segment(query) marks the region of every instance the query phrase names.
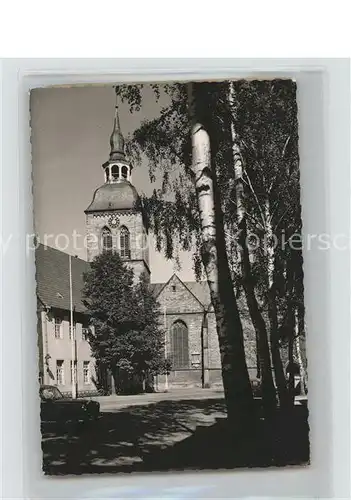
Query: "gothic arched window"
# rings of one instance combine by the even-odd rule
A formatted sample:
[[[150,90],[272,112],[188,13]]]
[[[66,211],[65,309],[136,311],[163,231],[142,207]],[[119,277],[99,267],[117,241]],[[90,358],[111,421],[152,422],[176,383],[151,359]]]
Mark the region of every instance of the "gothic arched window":
[[[102,247],[103,251],[112,251],[112,246],[113,248],[112,241],[112,235],[110,229],[106,227],[104,227],[102,231]]]
[[[111,169],[112,179],[113,180],[115,181],[119,179],[119,166],[117,165],[113,165]]]
[[[188,335],[188,329],[186,325],[183,321],[178,320],[171,326],[171,361],[173,369],[185,368],[189,368],[189,358]]]
[[[130,258],[130,234],[128,229],[124,226],[122,226],[120,232],[120,254],[121,258]]]
[[[122,176],[124,179],[128,179],[128,167],[124,165],[123,167],[122,165]]]

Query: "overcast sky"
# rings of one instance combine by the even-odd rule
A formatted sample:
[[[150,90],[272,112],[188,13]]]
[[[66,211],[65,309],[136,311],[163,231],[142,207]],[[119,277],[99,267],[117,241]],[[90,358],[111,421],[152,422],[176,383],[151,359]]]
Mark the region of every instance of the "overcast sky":
[[[34,208],[35,229],[42,242],[46,236],[48,245],[63,248],[67,239],[66,234],[69,239],[69,245],[66,251],[86,260],[86,250],[82,248],[85,231],[85,210],[91,202],[94,190],[104,182],[102,164],[108,159],[110,150],[109,141],[114,119],[115,93],[113,87],[86,86],[82,87],[49,88],[33,90],[31,97],[31,112]],[[166,261],[162,255],[156,251],[151,237],[150,252],[151,282],[166,282],[175,271],[182,280],[194,280],[191,256],[186,252],[181,253],[181,270],[176,269],[174,262]],[[156,103],[151,90],[148,88],[144,90],[142,111],[130,114],[128,104],[120,104],[120,119],[122,131],[125,137],[134,131],[143,120],[157,116],[161,105]],[[135,167],[132,174],[132,182],[140,193],[150,194],[154,186],[150,182],[146,166]],[[74,249],[72,236],[75,230],[79,247]]]

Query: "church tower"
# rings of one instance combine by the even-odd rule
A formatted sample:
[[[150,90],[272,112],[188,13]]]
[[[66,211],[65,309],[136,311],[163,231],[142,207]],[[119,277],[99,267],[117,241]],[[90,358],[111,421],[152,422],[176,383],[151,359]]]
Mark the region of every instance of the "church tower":
[[[121,131],[116,94],[115,116],[113,129],[110,139],[110,151],[109,160],[102,165],[104,177],[104,183],[94,193],[92,202],[85,211],[86,217],[87,241],[87,259],[90,263],[95,256],[104,251],[115,251],[133,268],[136,280],[144,271],[150,279],[147,221],[141,205],[139,196],[136,189],[132,184],[132,166],[125,156],[125,142]]]

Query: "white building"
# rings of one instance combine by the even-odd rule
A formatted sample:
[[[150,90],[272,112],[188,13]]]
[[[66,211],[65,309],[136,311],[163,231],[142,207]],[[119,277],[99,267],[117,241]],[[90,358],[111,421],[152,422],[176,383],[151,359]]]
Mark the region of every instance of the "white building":
[[[89,319],[82,301],[83,274],[88,268],[87,262],[77,258],[71,257],[72,281],[73,331],[74,340],[71,339],[70,319],[71,315],[69,255],[60,251],[40,244],[36,251],[37,287],[37,300],[39,359],[39,368],[40,382],[44,384],[57,385],[62,392],[72,392],[72,363],[75,367],[76,375],[76,384],[80,393],[96,391],[94,380],[95,376],[94,361],[91,355],[90,346],[88,342],[88,327]]]

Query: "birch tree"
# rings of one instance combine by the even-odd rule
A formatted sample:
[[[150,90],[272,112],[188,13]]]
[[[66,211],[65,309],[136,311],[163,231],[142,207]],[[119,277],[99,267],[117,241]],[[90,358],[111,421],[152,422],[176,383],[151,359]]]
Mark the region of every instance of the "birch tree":
[[[237,86],[239,108],[238,128],[242,143],[247,168],[244,173],[247,189],[247,202],[250,207],[251,221],[251,228],[255,231],[261,230],[262,244],[256,251],[256,292],[260,297],[263,307],[267,311],[270,336],[270,346],[273,366],[281,407],[289,402],[287,384],[281,357],[282,340],[280,334],[286,316],[291,314],[291,303],[288,299],[286,272],[287,261],[292,255],[288,239],[301,232],[297,138],[296,86],[292,81],[239,82]],[[280,234],[283,234],[287,241],[282,245]],[[302,274],[299,279],[302,285]]]
[[[215,227],[224,227],[226,235],[226,255],[234,288],[239,295],[242,288],[251,310],[250,316],[255,327],[258,345],[259,338],[258,331],[268,330],[275,378],[278,386],[280,403],[284,404],[287,386],[281,358],[282,339],[281,333],[288,306],[286,298],[286,262],[291,257],[286,244],[281,251],[276,248],[276,236],[284,233],[287,240],[296,232],[301,232],[297,143],[297,128],[295,87],[292,81],[268,81],[240,81],[234,83],[236,107],[234,120],[231,106],[228,102],[229,82],[205,83],[200,84],[202,100],[201,113],[210,141],[211,172],[216,173],[213,179],[214,207],[220,207],[221,220],[215,219]],[[157,250],[163,250],[167,258],[176,258],[178,248],[194,251],[194,270],[199,277],[204,269],[202,232],[197,193],[193,186],[191,135],[188,117],[187,87],[182,83],[155,87],[156,99],[162,91],[168,95],[168,102],[155,119],[145,121],[135,132],[130,143],[130,151],[136,163],[147,160],[151,181],[155,181],[156,171],[161,172],[162,186],[156,189],[151,197],[144,197],[143,203],[149,215],[151,228],[155,235]],[[246,245],[242,245],[243,251],[239,256],[232,242],[242,238],[245,233],[258,235],[262,244],[249,253]],[[134,108],[140,106],[140,94],[129,89],[126,93]],[[268,358],[264,351],[267,347],[258,347],[260,362],[268,375]],[[217,230],[216,239],[223,232]],[[262,333],[260,342],[266,337]]]
[[[194,184],[198,203],[201,232],[201,254],[211,295],[211,300],[215,311],[222,367],[222,375],[229,419],[243,425],[253,411],[253,402],[251,389],[245,357],[242,327],[233,288],[226,251],[223,218],[220,197],[216,184],[216,174],[212,164],[210,137],[205,122],[201,120],[200,108],[207,104],[199,99],[199,84],[193,84],[189,83],[187,87],[189,102],[189,111],[191,120],[192,168]]]
[[[236,115],[237,99],[234,82],[229,82],[228,101],[231,114],[230,123],[234,174],[236,210],[238,234],[237,238],[238,244],[238,254],[235,260],[241,263],[242,283],[245,292],[246,300],[251,318],[256,334],[256,343],[258,354],[258,360],[262,382],[262,393],[264,406],[268,412],[275,407],[276,403],[275,391],[272,372],[269,347],[266,326],[255,293],[251,270],[249,254],[247,229],[246,212],[247,209],[244,202],[243,161],[235,125],[237,119]],[[240,273],[236,268],[236,274]]]

